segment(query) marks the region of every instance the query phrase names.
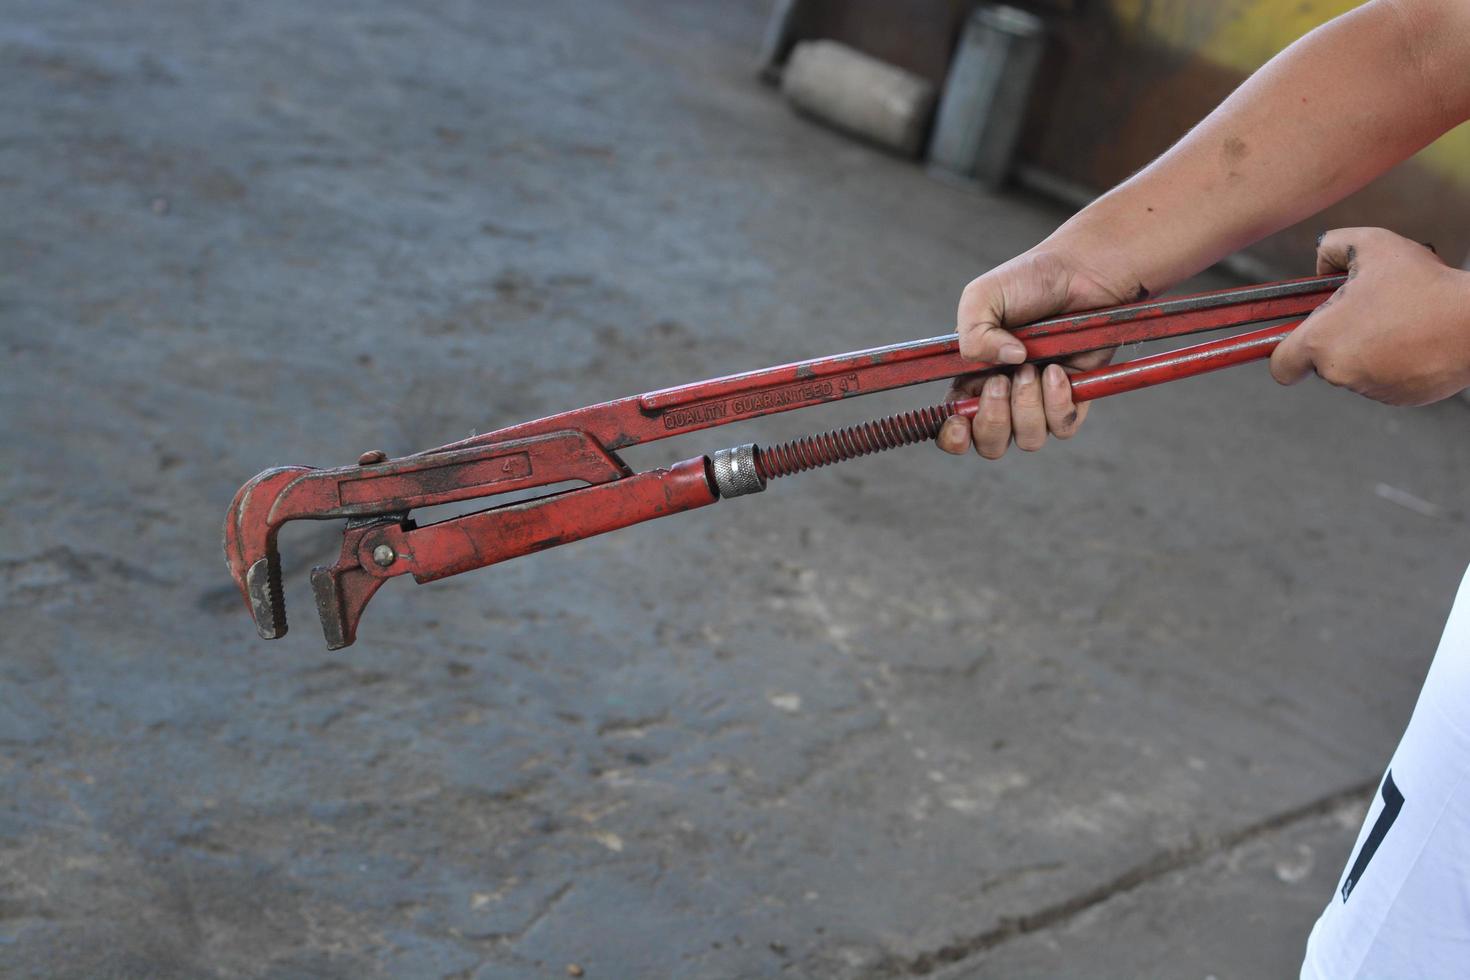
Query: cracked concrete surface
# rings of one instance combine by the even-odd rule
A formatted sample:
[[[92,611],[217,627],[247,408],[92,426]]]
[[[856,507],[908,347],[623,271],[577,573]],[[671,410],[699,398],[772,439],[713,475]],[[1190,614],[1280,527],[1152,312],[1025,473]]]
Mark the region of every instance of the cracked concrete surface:
[[[397,580],[374,600],[357,647],[327,655],[311,621],[305,570],[332,553],[335,527],[290,528],[283,538],[294,632],[274,645],[257,641],[223,574],[218,527],[233,490],[267,464],[339,464],[372,447],[402,454],[505,423],[712,374],[947,331],[962,283],[1045,235],[1064,214],[1035,198],[970,194],[791,116],[751,72],[765,4],[672,2],[184,3],[73,6],[6,0],[0,25],[0,198],[5,208],[0,317],[7,358],[0,561],[0,973],[53,977],[554,977],[576,962],[589,977],[1256,976],[1287,973],[1353,839],[1355,795],[1378,776],[1403,725],[1469,550],[1464,403],[1391,411],[1312,384],[1284,391],[1250,368],[1114,400],[1074,443],[987,466],[916,448],[781,482],[766,493],[420,588]],[[638,449],[629,462],[645,466],[749,439],[768,441],[936,398],[910,390]],[[1382,483],[1437,506],[1429,517],[1374,491]]]

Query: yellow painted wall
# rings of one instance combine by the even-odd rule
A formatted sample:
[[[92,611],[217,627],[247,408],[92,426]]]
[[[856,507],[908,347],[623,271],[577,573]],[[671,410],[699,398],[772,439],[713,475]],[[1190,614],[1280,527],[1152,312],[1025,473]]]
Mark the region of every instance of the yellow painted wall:
[[[1249,74],[1303,34],[1326,21],[1360,5],[1360,0],[1107,0],[1119,23],[1138,40],[1194,54],[1224,68]],[[1425,149],[1416,157],[1425,167],[1459,185],[1470,188],[1470,125],[1461,125]]]

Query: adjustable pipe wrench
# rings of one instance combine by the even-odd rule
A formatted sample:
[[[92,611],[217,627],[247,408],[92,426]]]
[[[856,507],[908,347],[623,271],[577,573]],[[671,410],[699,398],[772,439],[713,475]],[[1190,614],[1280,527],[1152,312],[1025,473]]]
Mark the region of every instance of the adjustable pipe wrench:
[[[237,491],[223,529],[226,561],[262,638],[279,638],[287,629],[277,539],[281,526],[290,520],[346,519],[343,546],[335,564],[313,568],[311,581],[328,648],[350,646],[368,601],[388,579],[410,573],[420,584],[765,488],[769,480],[871,453],[933,439],[949,415],[974,416],[979,399],[955,401],[765,448],[749,444],[635,474],[617,455],[617,450],[662,438],[908,385],[956,377],[995,366],[961,361],[956,334],[776,366],[622,398],[511,426],[402,458],[365,452],[356,465],[325,469],[289,465],[263,471]],[[1074,354],[1225,328],[1274,322],[1269,327],[1076,375],[1071,380],[1074,398],[1084,402],[1267,357],[1279,342],[1346,280],[1344,275],[1330,275],[1147,301],[1046,319],[1015,330],[1031,361],[1044,363]],[[418,508],[569,482],[587,485],[420,526],[409,515]]]

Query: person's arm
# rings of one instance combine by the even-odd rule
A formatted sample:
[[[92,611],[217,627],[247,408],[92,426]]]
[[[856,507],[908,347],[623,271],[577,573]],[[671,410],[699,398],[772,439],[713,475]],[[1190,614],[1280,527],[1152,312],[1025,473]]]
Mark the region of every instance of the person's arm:
[[[1138,298],[1161,291],[1247,244],[1307,217],[1359,188],[1470,116],[1470,4],[1459,0],[1375,0],[1307,34],[1263,67],[1176,145],[1143,170],[1077,214],[1031,251],[968,284],[960,301],[957,322],[962,354],[971,360],[1016,364],[1025,359],[1023,347],[1003,328],[1060,312]],[[983,389],[987,397],[970,430],[954,421],[940,434],[940,447],[962,453],[971,441],[985,457],[999,457],[1012,437],[1024,449],[1038,449],[1049,432],[1065,439],[1074,432],[1086,407],[1074,405],[1061,369],[1050,369],[1042,379],[1029,366],[1018,371],[1014,383],[971,377],[958,386],[967,395]]]

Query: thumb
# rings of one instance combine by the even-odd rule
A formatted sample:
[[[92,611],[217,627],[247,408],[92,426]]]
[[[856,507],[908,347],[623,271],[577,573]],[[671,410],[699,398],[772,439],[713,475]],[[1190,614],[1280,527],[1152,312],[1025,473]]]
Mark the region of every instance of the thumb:
[[[973,280],[962,293],[957,314],[957,328],[962,356],[968,360],[1017,365],[1026,359],[1025,347],[1004,327],[1026,324],[1061,310],[1067,303],[1069,277],[1065,270],[1047,267],[1050,263],[1029,254],[1007,263]]]
[[[1311,316],[1280,342],[1272,354],[1269,363],[1270,372],[1274,380],[1283,385],[1293,385],[1301,381],[1315,370],[1315,354],[1311,342]]]
[[[1019,364],[1025,361],[1027,356],[1025,348],[1015,336],[1000,326],[998,317],[990,315],[966,323],[958,328],[960,353],[964,360],[992,364]]]

